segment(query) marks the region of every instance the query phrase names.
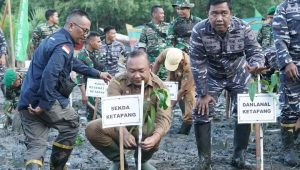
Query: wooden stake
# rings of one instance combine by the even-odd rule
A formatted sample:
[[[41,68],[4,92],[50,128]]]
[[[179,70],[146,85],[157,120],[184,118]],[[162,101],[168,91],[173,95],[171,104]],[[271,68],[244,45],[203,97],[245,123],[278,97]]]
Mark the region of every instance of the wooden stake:
[[[256,158],[257,162],[256,167],[257,170],[262,170],[264,169],[263,152],[263,133],[261,124],[256,124],[255,128],[256,134]],[[257,77],[258,81],[258,93],[261,93],[261,85],[260,80],[260,76],[258,73]]]
[[[226,118],[228,119],[230,116],[230,112],[231,104],[229,94],[227,90],[225,90],[226,105],[225,111],[226,113]]]
[[[97,112],[99,101],[99,97],[95,97],[95,104],[93,116],[93,120],[97,119]]]
[[[15,59],[14,50],[13,35],[12,20],[11,9],[11,5],[10,0],[7,1],[8,5],[9,19],[10,23],[9,21],[10,29],[10,38],[11,54],[11,65],[12,69],[16,70],[15,69]]]
[[[260,124],[256,123],[258,124],[255,124],[255,128],[256,140],[256,170],[261,170],[260,167],[262,162],[261,161],[261,156],[260,151],[261,153],[260,149],[261,151],[260,140]]]
[[[3,29],[5,21],[8,8],[8,2],[7,0],[5,7],[2,19],[1,25],[1,29]]]
[[[123,136],[123,127],[120,127],[119,129],[120,147],[119,145],[120,151],[120,170],[124,170],[124,151]]]
[[[142,134],[142,130],[143,124],[140,126],[139,127],[139,131],[138,146],[138,170],[141,170],[141,156],[142,158],[141,149]],[[140,109],[141,119],[144,120],[143,117],[143,113],[144,97],[144,81],[142,81],[141,88],[141,97],[140,101],[141,99]]]

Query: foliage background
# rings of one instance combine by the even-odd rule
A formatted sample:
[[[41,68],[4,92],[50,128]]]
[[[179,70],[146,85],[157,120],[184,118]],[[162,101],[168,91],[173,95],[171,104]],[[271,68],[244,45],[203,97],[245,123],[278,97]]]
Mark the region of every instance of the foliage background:
[[[91,30],[96,31],[109,25],[112,25],[116,27],[118,32],[126,34],[125,24],[127,23],[136,26],[141,25],[147,22],[151,19],[150,10],[153,5],[161,5],[165,11],[165,18],[166,22],[170,22],[177,16],[172,6],[173,0],[29,0],[29,23],[30,21],[29,29],[30,33],[29,36],[31,39],[31,34],[34,28],[39,24],[45,22],[44,12],[48,9],[55,9],[58,11],[60,20],[60,26],[63,26],[67,13],[72,9],[77,8],[84,9],[89,14],[92,21]],[[256,9],[265,17],[268,8],[273,5],[277,5],[284,0],[232,0],[234,15],[241,18],[253,17]],[[203,19],[207,17],[206,3],[210,0],[189,0],[196,5],[192,10],[192,14]],[[20,0],[11,0],[13,29],[15,34],[16,21],[18,13]],[[7,15],[6,17],[5,24],[3,30],[10,50],[9,25],[9,20]],[[2,19],[6,0],[0,0],[0,16],[2,21]],[[28,56],[30,56],[33,50],[28,47]]]
[[[110,25],[114,25],[119,32],[125,33],[125,22],[134,25],[134,26],[141,25],[151,19],[150,12],[151,6],[158,4],[162,5],[165,10],[165,17],[167,22],[169,22],[176,17],[176,13],[174,11],[172,7],[173,0],[90,0],[86,1],[80,0],[49,0],[45,1],[37,0],[29,0],[29,13],[33,13],[34,11],[42,8],[44,10],[52,8],[56,9],[59,13],[61,27],[64,22],[68,11],[74,8],[80,8],[86,10],[89,14],[92,21],[92,30],[97,30],[101,27],[104,27]],[[264,16],[267,10],[271,5],[275,5],[279,4],[283,0],[232,0],[233,6],[234,15],[238,17],[244,18],[249,17],[253,17],[255,8]],[[207,18],[206,5],[209,0],[191,0],[192,3],[195,3],[195,7],[191,10],[193,14],[202,18]],[[19,4],[19,0],[12,0],[12,8],[13,14],[17,15],[17,12]],[[36,24],[35,17],[31,15],[30,21]],[[3,4],[1,9],[3,10],[5,3],[3,3],[3,0],[0,0],[0,5]]]

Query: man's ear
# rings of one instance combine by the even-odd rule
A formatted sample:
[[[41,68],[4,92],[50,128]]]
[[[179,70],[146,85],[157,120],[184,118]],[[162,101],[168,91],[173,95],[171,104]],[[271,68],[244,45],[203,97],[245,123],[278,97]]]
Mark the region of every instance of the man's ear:
[[[150,64],[149,67],[151,72],[152,72],[153,64]]]

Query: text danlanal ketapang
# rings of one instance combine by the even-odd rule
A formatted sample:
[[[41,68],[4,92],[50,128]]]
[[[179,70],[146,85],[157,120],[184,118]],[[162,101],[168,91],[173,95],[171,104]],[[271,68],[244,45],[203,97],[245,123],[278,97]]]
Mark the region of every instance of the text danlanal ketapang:
[[[247,110],[243,110],[241,111],[245,114],[252,114],[263,113],[261,114],[266,113],[271,113],[271,108],[270,108],[271,106],[269,102],[259,102],[253,103],[254,102],[250,103],[243,103],[243,107],[246,108],[246,107],[250,107],[252,108]],[[265,107],[270,107],[268,108]],[[253,108],[254,107],[256,108]]]
[[[123,118],[134,117],[136,117],[136,113],[128,113],[124,112],[126,113],[111,114],[106,116],[106,119]],[[111,111],[122,110],[130,110],[130,108],[127,104],[127,106],[115,106],[111,107]]]

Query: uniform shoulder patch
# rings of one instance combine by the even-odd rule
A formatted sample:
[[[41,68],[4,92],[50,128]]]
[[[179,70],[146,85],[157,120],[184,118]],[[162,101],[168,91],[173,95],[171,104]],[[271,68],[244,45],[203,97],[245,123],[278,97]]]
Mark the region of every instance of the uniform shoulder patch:
[[[68,54],[70,54],[71,50],[65,43],[62,47],[63,51],[64,51]]]

